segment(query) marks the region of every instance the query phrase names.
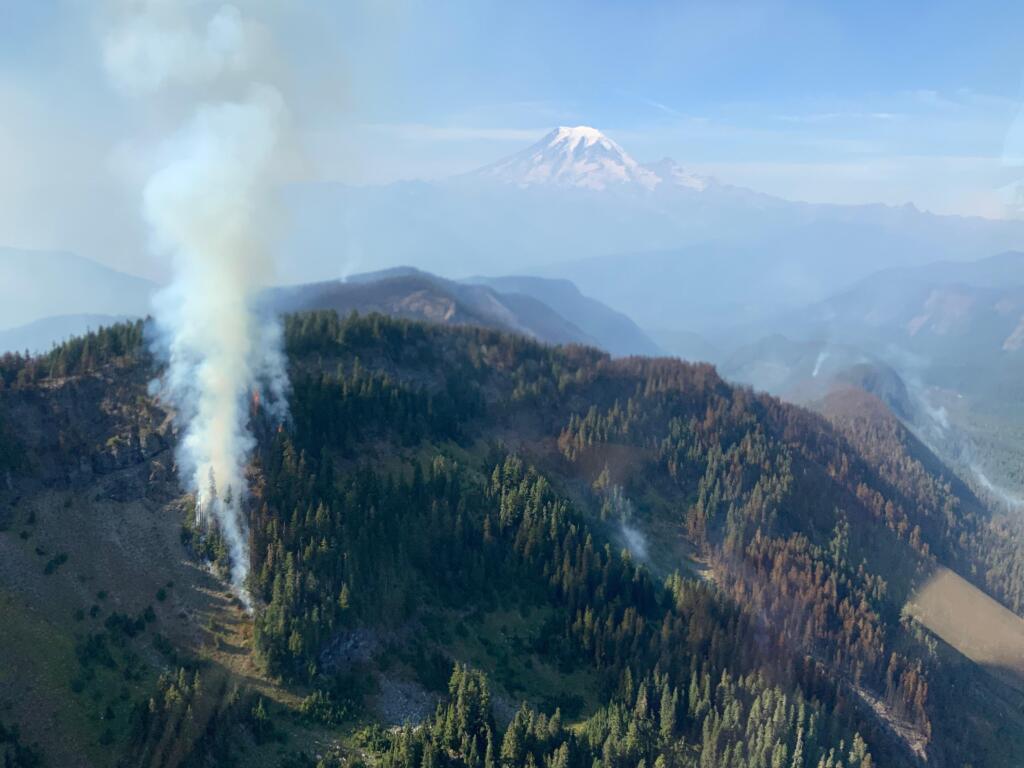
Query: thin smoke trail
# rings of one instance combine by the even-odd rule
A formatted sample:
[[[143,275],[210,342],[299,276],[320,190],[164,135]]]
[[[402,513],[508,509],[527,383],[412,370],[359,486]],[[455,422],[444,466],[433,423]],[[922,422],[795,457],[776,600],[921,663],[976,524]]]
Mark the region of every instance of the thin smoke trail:
[[[231,556],[231,582],[244,598],[249,559],[244,503],[248,491],[245,472],[255,441],[248,427],[250,392],[262,390],[261,402],[283,417],[287,384],[278,324],[255,309],[256,296],[272,277],[272,262],[266,247],[267,199],[287,118],[284,100],[276,88],[249,75],[259,29],[231,5],[221,6],[203,20],[195,18],[196,7],[160,0],[123,3],[117,20],[104,41],[104,61],[112,80],[130,94],[155,98],[207,90],[220,98],[193,97],[188,118],[161,145],[158,166],[149,177],[143,193],[143,215],[150,228],[154,249],[171,261],[174,280],[155,300],[155,321],[168,368],[154,391],[174,408],[182,433],[177,456],[183,483],[195,494],[199,523],[215,522]]]

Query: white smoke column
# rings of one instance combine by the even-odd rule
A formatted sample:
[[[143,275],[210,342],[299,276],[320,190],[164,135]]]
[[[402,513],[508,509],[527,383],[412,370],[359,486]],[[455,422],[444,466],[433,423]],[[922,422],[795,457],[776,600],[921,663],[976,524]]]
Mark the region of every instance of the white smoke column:
[[[232,583],[244,598],[249,559],[243,504],[247,491],[245,469],[255,442],[248,429],[250,393],[263,390],[263,401],[279,411],[284,407],[286,380],[277,321],[260,317],[253,307],[258,294],[272,277],[272,262],[266,247],[267,199],[286,115],[283,99],[275,88],[246,77],[254,29],[233,6],[220,6],[202,26],[194,23],[195,4],[151,0],[123,3],[121,19],[105,40],[105,63],[114,80],[131,93],[161,94],[171,89],[206,87],[233,97],[194,102],[191,116],[162,146],[159,165],[145,184],[143,214],[152,231],[154,247],[172,260],[174,280],[155,302],[155,319],[165,345],[168,367],[157,392],[175,408],[183,432],[177,455],[183,481],[195,494],[201,523],[213,516],[230,551]]]
[[[812,373],[812,378],[817,378],[823,365],[829,357],[829,352],[823,350],[818,353]]]
[[[178,458],[191,489],[196,492],[199,509],[215,515],[229,548],[233,564],[232,581],[241,588],[249,562],[239,503],[245,492],[245,465],[254,441],[247,431],[249,395],[268,361],[262,343],[264,334],[250,304],[270,275],[271,265],[258,240],[259,222],[254,202],[274,148],[282,107],[274,90],[255,90],[247,101],[204,107],[172,144],[171,161],[151,179],[145,190],[145,215],[155,234],[174,259],[175,282],[157,303],[157,321],[170,337],[169,365],[163,392],[178,408],[186,426]]]

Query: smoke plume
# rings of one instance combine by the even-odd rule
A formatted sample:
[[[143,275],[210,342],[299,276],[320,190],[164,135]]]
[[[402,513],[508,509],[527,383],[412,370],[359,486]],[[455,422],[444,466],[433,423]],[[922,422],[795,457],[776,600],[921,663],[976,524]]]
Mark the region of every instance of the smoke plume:
[[[268,198],[287,116],[283,96],[253,71],[263,28],[245,19],[237,8],[161,0],[123,1],[104,41],[104,63],[113,82],[132,96],[184,107],[181,123],[161,144],[156,165],[144,186],[142,213],[151,230],[153,247],[173,266],[173,282],[155,300],[155,320],[167,367],[156,393],[174,407],[181,431],[177,460],[183,481],[196,497],[199,523],[216,522],[232,561],[231,582],[244,596],[249,557],[243,504],[247,491],[245,467],[255,442],[248,428],[250,395],[259,391],[261,403],[280,412],[285,406],[286,380],[278,323],[254,309],[258,293],[274,277],[267,247]]]

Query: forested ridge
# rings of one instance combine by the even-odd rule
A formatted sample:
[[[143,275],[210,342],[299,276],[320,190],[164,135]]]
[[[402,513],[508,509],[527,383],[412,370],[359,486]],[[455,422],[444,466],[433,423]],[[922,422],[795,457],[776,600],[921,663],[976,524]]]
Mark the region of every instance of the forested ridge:
[[[253,495],[249,502],[255,652],[265,673],[303,692],[302,717],[328,728],[374,720],[353,677],[385,674],[399,659],[440,701],[421,727],[382,731],[366,747],[364,758],[389,768],[626,768],[723,767],[850,768],[884,765],[995,765],[1024,735],[1011,728],[995,746],[981,695],[930,634],[901,611],[910,593],[938,565],[947,565],[1021,614],[1022,549],[1014,528],[991,513],[894,422],[855,411],[822,416],[725,383],[710,366],[660,359],[612,359],[590,348],[548,346],[481,328],[446,328],[392,319],[313,313],[285,319],[292,391],[286,423],[254,409]],[[140,326],[120,326],[59,348],[45,358],[0,360],[0,380],[9,394],[107,366],[150,365]],[[537,617],[510,653],[478,668],[458,655],[489,615]],[[332,652],[340,640],[368,627],[393,639],[370,662],[342,672]],[[195,556],[227,565],[216,531],[194,529],[187,518],[183,535]],[[158,707],[140,721],[138,750],[155,749],[165,726]],[[521,672],[536,665],[562,681],[557,696],[538,690]],[[247,698],[233,719],[255,733],[268,716]],[[191,701],[195,683],[184,673],[160,685]],[[19,455],[0,420],[0,469]],[[631,545],[621,534],[629,526],[652,546]],[[590,681],[589,690],[570,690],[569,679]],[[964,707],[975,707],[978,717],[960,717]],[[508,713],[497,704],[522,702]]]

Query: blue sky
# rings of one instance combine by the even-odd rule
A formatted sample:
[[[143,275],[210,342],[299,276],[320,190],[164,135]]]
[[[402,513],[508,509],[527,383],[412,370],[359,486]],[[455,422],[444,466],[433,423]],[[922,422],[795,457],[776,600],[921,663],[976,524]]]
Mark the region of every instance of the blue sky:
[[[642,162],[667,156],[728,181],[798,200],[909,203],[940,212],[1008,216],[1001,188],[1019,178],[1016,120],[1022,96],[1024,5],[1012,3],[583,2],[392,0],[291,3],[258,0],[241,4],[272,27],[303,161],[295,171],[300,180],[383,183],[402,178],[436,178],[473,168],[516,150],[558,124],[591,124],[605,131]],[[158,121],[132,112],[104,81],[97,53],[101,3],[84,0],[0,0],[0,131],[0,244],[67,247],[114,259],[140,242],[138,227],[126,223],[134,205],[128,178],[138,137]]]

